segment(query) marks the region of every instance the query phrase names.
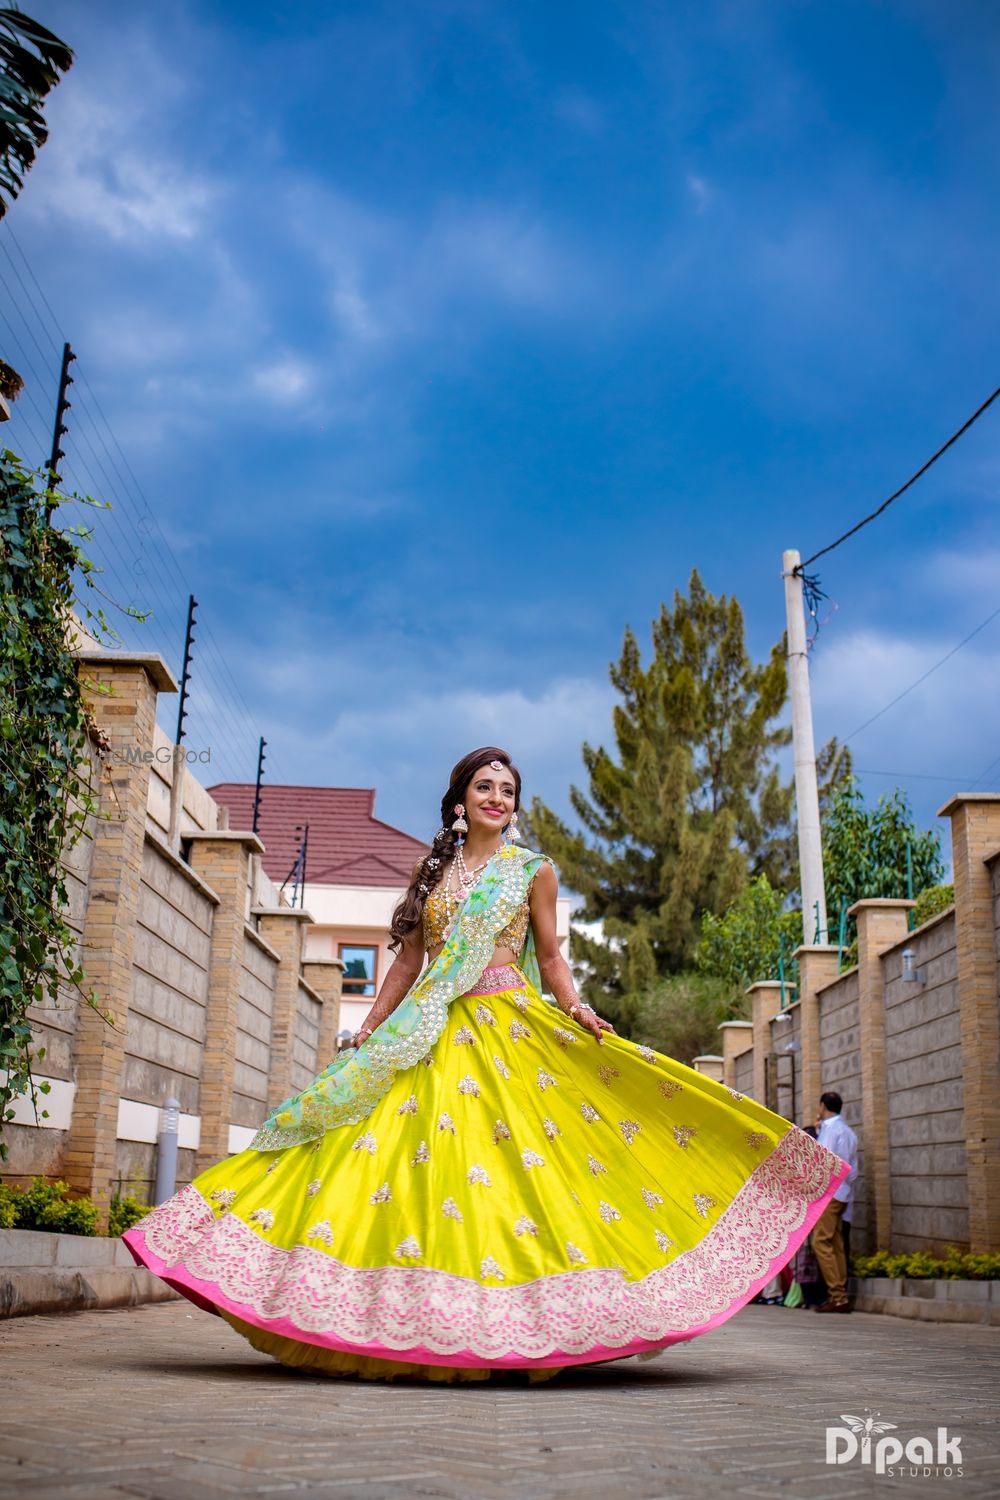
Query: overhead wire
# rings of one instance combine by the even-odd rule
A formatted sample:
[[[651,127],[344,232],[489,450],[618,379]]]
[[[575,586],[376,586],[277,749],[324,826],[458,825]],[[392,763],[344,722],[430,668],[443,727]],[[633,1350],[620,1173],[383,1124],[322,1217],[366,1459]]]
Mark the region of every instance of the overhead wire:
[[[923,673],[912,683],[850,733],[843,737],[843,742],[847,743],[880,718],[924,682],[1000,615],[1000,607],[998,607],[955,646]]]
[[[892,494],[873,511],[832,542],[798,564],[794,570],[800,576],[807,567],[839,546],[877,518],[921,478],[974,424],[1000,395],[999,385],[948,440],[913,474]]]
[[[114,534],[116,527],[107,525],[95,529],[99,550],[113,551],[126,579],[140,571],[150,603],[161,612],[160,630],[149,632],[149,620],[142,626],[144,643],[157,636],[171,617],[179,621],[176,643],[161,642],[162,653],[169,662],[179,652],[190,589],[180,567],[82,365],[74,366],[74,380],[89,399],[75,402],[67,447],[74,448],[62,467],[78,488],[116,501],[131,517],[133,531],[140,535],[136,550],[145,557],[144,535],[157,533],[156,565],[148,568],[135,556],[130,566]],[[196,655],[190,700],[199,705],[199,716],[216,719],[223,744],[231,737],[230,752],[234,759],[233,774],[217,778],[248,782],[256,772],[258,735],[251,710],[214,635],[204,621],[196,621],[196,628],[205,640],[204,649]],[[0,244],[40,328],[57,355],[62,352],[4,241],[10,239],[59,336],[64,335],[36,274],[9,226]],[[184,600],[166,601],[159,585],[164,561],[172,573]],[[43,365],[48,361],[22,306],[20,317]],[[277,782],[285,779],[269,745],[269,770]],[[38,384],[42,384],[33,359],[24,362]],[[90,406],[96,410],[107,436],[102,435]],[[34,442],[39,442],[38,433],[26,422]],[[32,405],[44,425],[44,419],[31,395]],[[20,353],[27,353],[21,340],[16,340]],[[239,764],[253,771],[239,775]],[[80,485],[81,470],[90,483]],[[89,451],[89,463],[81,448]],[[135,547],[134,537],[126,545]]]

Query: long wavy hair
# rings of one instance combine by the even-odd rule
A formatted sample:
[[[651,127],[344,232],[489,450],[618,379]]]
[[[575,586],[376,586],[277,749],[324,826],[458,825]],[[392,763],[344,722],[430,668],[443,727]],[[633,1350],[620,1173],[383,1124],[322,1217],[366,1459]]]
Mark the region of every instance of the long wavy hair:
[[[397,951],[401,948],[404,938],[421,924],[424,906],[428,895],[440,882],[445,867],[454,854],[458,836],[450,827],[455,818],[454,807],[459,803],[465,804],[469,786],[477,771],[496,759],[511,773],[515,788],[514,811],[519,811],[521,795],[521,774],[506,751],[493,745],[474,750],[463,757],[452,770],[449,785],[441,801],[442,824],[434,838],[430,852],[416,865],[410,884],[393,912],[390,928],[390,950]]]

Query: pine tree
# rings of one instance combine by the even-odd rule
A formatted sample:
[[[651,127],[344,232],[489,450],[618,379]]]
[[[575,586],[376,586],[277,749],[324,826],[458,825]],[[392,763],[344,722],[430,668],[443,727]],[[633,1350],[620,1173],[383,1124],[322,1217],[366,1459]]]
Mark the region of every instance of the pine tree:
[[[589,796],[573,785],[569,798],[582,828],[574,831],[536,797],[528,815],[532,840],[558,863],[565,885],[585,899],[580,920],[602,922],[605,942],[574,929],[574,954],[590,971],[583,987],[588,1000],[627,1025],[636,998],[660,977],[692,968],[703,911],[723,913],[752,877],[765,873],[773,885],[788,889],[794,877],[790,834],[793,788],[782,781],[773,758],[790,740],[790,730],[779,722],[787,692],[783,644],[778,642],[763,665],[752,662],[745,647],[743,616],[737,600],[709,594],[695,570],[686,596],[675,592],[672,610],[665,603],[652,626],[653,659],[644,666],[635,634],[627,628],[620,659],[610,667],[611,682],[621,697],[612,714],[617,758],[601,747],[583,746],[582,756],[589,779]],[[850,768],[845,756],[833,774]]]

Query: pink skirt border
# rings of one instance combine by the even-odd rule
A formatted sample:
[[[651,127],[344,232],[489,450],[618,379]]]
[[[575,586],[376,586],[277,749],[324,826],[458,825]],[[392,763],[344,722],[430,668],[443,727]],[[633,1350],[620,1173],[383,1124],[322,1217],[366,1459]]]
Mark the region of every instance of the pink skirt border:
[[[201,1309],[218,1314],[223,1310],[246,1323],[291,1340],[358,1355],[406,1363],[479,1368],[512,1368],[579,1365],[648,1353],[691,1340],[720,1326],[756,1295],[785,1266],[819,1218],[834,1193],[851,1172],[848,1163],[841,1161],[839,1169],[833,1173],[824,1192],[807,1206],[803,1221],[788,1234],[785,1245],[766,1267],[728,1306],[700,1325],[654,1340],[635,1340],[618,1348],[596,1343],[584,1353],[555,1350],[544,1356],[530,1358],[516,1354],[485,1359],[468,1350],[444,1354],[417,1344],[400,1351],[377,1342],[359,1344],[341,1339],[331,1331],[304,1331],[286,1317],[266,1319],[249,1305],[231,1299],[213,1282],[192,1276],[182,1264],[168,1265],[148,1245],[143,1231],[137,1226],[121,1236],[137,1264],[148,1269]]]

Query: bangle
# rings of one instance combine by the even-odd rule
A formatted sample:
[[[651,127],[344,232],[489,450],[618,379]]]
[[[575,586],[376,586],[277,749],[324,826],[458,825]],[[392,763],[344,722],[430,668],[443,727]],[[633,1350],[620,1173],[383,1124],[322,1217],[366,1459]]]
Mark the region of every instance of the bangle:
[[[585,1002],[578,1002],[569,1008],[568,1014],[575,1020],[579,1011],[583,1010],[592,1011],[594,1008]]]

